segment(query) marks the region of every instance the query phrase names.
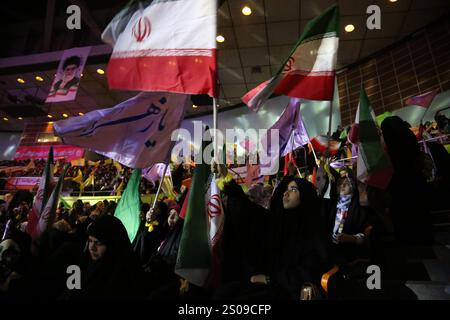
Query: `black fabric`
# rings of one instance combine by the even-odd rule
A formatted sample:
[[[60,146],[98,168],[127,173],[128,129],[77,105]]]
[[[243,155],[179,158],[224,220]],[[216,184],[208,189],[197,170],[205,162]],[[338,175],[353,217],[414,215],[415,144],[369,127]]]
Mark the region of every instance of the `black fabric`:
[[[385,119],[381,124],[381,128],[394,170],[388,189],[391,196],[392,202],[390,209],[396,240],[406,245],[429,244],[433,243],[433,235],[431,221],[427,205],[426,190],[426,182],[422,173],[423,167],[423,160],[416,138],[405,122],[401,118],[394,116]]]
[[[142,298],[143,290],[142,285],[143,274],[135,257],[125,228],[119,219],[113,216],[106,215],[98,218],[88,227],[87,233],[104,243],[107,247],[104,257],[96,261],[92,261],[88,251],[85,253],[84,264],[82,275],[81,290],[72,290],[68,297],[70,299],[129,299]]]
[[[147,287],[152,291],[149,296],[152,299],[168,299],[161,296],[163,293],[167,293],[171,297],[177,297],[179,294],[180,279],[174,272],[179,247],[183,228],[184,221],[180,218],[176,224],[168,233],[159,251],[155,252],[144,267],[146,274],[146,279]]]
[[[260,273],[264,270],[264,248],[267,247],[267,237],[264,233],[270,211],[250,201],[242,190],[242,188],[233,181],[224,188],[224,209],[225,219],[222,239],[223,257],[223,282],[240,281],[248,281],[251,276]]]
[[[180,218],[177,222],[175,226],[170,230],[165,239],[158,253],[162,257],[163,257],[166,263],[171,266],[174,266],[175,264],[179,248],[184,224],[184,220]]]
[[[248,284],[251,276],[258,274],[264,274],[270,277],[271,285],[263,288],[271,292],[263,295],[272,297],[271,288],[275,288],[278,293],[282,292],[293,299],[299,299],[300,289],[304,282],[312,282],[318,284],[321,276],[329,268],[325,229],[325,223],[321,220],[317,195],[314,186],[305,180],[295,178],[297,184],[299,188],[301,203],[298,208],[291,210],[284,210],[282,201],[284,192],[293,178],[289,177],[282,180],[274,192],[269,211],[249,201],[239,186],[234,182],[227,186],[224,191],[228,198],[224,233],[225,269],[229,268],[240,275],[234,279],[243,282],[244,287]],[[284,294],[275,294],[281,297]]]
[[[152,256],[156,251],[162,242],[165,238],[168,232],[168,227],[167,223],[168,215],[168,209],[166,204],[162,201],[158,201],[156,205],[157,209],[160,213],[156,219],[159,224],[150,232],[148,231],[148,227],[145,226],[146,221],[142,221],[137,235],[133,242],[132,246],[135,253],[141,265],[147,264]]]

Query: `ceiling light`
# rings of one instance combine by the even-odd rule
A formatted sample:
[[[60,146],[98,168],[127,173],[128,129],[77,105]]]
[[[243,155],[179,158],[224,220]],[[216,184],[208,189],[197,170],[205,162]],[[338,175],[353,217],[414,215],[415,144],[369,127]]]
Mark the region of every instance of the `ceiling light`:
[[[99,68],[95,71],[99,74],[102,75],[106,72],[102,69],[100,68]]]
[[[41,82],[45,80],[40,76],[35,76],[35,78],[37,81],[41,81]]]
[[[25,83],[25,80],[21,78],[17,78],[17,82],[21,83],[21,84]]]
[[[85,114],[83,112],[79,112],[78,115],[83,116]]]
[[[22,117],[18,117],[18,120],[23,120],[23,118]]]
[[[54,117],[50,114],[48,114],[47,116],[48,118],[52,118]]]
[[[393,3],[398,1],[396,0],[389,0],[391,2]]]
[[[250,15],[251,15],[252,11],[251,8],[250,8],[247,6],[245,6],[244,8],[243,6],[242,13],[247,16]]]
[[[353,32],[355,28],[353,24],[349,24],[345,26],[345,31],[351,33],[349,32]]]
[[[193,109],[196,109],[198,106],[194,104],[192,106]]]
[[[225,39],[222,35],[218,35],[216,38],[216,41],[220,43],[224,42],[225,40]]]
[[[8,121],[9,119],[6,117],[3,118],[4,121]]]
[[[68,116],[68,114],[64,113],[62,114],[64,118],[67,118]]]

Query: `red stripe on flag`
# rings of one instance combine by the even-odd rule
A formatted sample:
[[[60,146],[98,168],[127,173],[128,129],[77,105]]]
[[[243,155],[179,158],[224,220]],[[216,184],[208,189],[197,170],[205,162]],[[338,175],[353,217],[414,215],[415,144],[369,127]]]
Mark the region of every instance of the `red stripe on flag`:
[[[275,89],[275,93],[289,96],[314,100],[333,100],[334,84],[334,76],[312,76],[290,73],[285,76]]]
[[[211,48],[212,56],[150,56],[119,58],[111,58],[108,64],[107,71],[109,88],[114,89],[138,90],[147,91],[162,91],[195,94],[208,94],[211,96],[216,96],[215,88],[216,76],[216,50]]]
[[[242,101],[246,104],[248,105],[249,101],[255,96],[262,90],[263,90],[270,80],[267,80],[251,90],[242,97]]]

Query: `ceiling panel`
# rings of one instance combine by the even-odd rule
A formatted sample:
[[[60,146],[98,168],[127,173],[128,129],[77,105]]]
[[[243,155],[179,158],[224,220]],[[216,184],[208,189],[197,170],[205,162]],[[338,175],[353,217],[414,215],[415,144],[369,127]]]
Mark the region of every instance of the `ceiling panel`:
[[[219,27],[232,27],[231,15],[230,17],[230,15],[228,6],[226,2],[224,2],[224,3],[218,10],[217,18],[218,26]]]
[[[269,43],[271,45],[284,45],[294,43],[298,40],[299,36],[298,29],[299,31],[299,21],[294,21],[281,22],[273,23],[269,23],[267,29],[268,27],[268,31]]]
[[[242,72],[242,68],[220,68],[219,71],[218,76],[222,84],[239,83],[245,83],[244,78],[244,76]]]
[[[257,68],[245,67],[244,70],[245,78],[247,82],[263,82],[270,78],[271,76],[271,71],[269,66],[262,66],[264,67]]]
[[[402,28],[404,20],[406,16],[406,13],[383,13],[381,21],[381,29],[377,30],[367,30],[366,38],[371,38],[396,37],[399,33]]]
[[[340,27],[340,40],[337,67],[344,67],[389,45],[399,39],[414,32],[435,20],[450,10],[450,0],[402,0],[392,3],[386,0],[225,0],[218,11],[218,34],[222,34],[226,39],[224,43],[217,43],[218,71],[218,80],[220,84],[220,105],[227,106],[241,103],[240,98],[247,90],[255,87],[275,74],[290,53],[307,23],[336,2],[340,5],[341,16]],[[96,68],[106,69],[106,62],[102,64],[91,64],[86,66],[75,101],[39,106],[46,113],[49,109],[56,117],[61,117],[62,113],[75,114],[113,106],[134,96],[137,92],[109,90],[106,75],[97,75]],[[1,111],[1,106],[13,103],[8,98],[8,94],[17,95],[16,99],[23,100],[27,94],[43,100],[46,96],[55,74],[56,61],[49,69],[23,72],[0,74],[0,119],[5,115]],[[381,7],[381,30],[366,30],[367,8],[371,3]],[[23,126],[18,119],[0,122],[0,129],[11,129]],[[189,108],[187,115],[193,115],[211,110],[211,106],[202,106],[196,109]],[[244,5],[250,6],[254,14],[245,17],[240,11]],[[353,33],[344,32],[344,26],[351,23],[357,28]],[[111,7],[110,2],[104,0],[103,4],[96,2],[98,8]],[[91,14],[95,17],[103,17],[97,23],[104,23],[104,15]],[[19,77],[25,79],[26,84],[20,84],[15,80]],[[43,83],[34,79],[37,74],[44,78]],[[68,37],[61,37],[62,44]],[[62,27],[65,20],[59,19]],[[34,23],[39,26],[43,20]]]
[[[311,19],[319,15],[323,12],[328,8],[336,3],[336,1],[334,0],[301,0],[301,19]]]
[[[403,26],[399,34],[405,36],[410,34],[425,26],[430,23],[444,14],[444,12],[440,10],[424,10],[420,11],[416,11],[408,13]]]
[[[255,47],[267,45],[265,26],[264,24],[258,24],[256,25],[247,25],[239,26],[235,27],[238,46],[242,48],[251,47]]]
[[[267,22],[281,21],[292,20],[300,20],[299,13],[300,1],[296,0],[283,0],[282,2],[274,1],[266,1],[265,4],[266,14],[266,18]]]
[[[217,43],[217,48],[218,50],[225,49],[236,48],[237,46],[236,40],[234,34],[234,32],[232,28],[225,28],[219,27],[216,34],[221,35],[225,38],[225,41],[221,43]]]
[[[345,16],[340,18],[340,26],[339,33],[340,39],[345,40],[364,39],[366,32],[366,20],[364,16]],[[353,24],[355,28],[355,29],[352,33],[345,32],[345,26],[349,24]]]
[[[293,45],[279,46],[271,46],[270,49],[270,63],[278,65],[284,63],[285,59],[286,60],[293,49],[295,45],[294,43]]]
[[[450,6],[450,1],[446,0],[412,0],[411,10],[419,10],[435,8],[447,8],[447,10]]]
[[[260,47],[258,48],[245,48],[240,50],[243,66],[258,66],[269,65],[269,58],[268,51],[267,47]]]
[[[385,38],[381,39],[365,39],[362,46],[362,49],[360,57],[363,58],[369,55],[386,47],[395,42],[395,38]]]
[[[338,62],[344,61],[350,63],[356,59],[358,58],[361,48],[361,41],[352,40],[348,40],[346,41],[342,40],[339,44],[338,55]]]
[[[342,16],[351,15],[351,16],[358,15],[362,15],[366,14],[367,7],[372,4],[374,4],[374,0],[360,0],[356,1],[352,0],[339,0],[340,12]]]
[[[243,96],[246,92],[246,90],[245,86],[232,84],[225,85],[225,83],[223,86],[223,90],[226,98],[239,98]]]
[[[236,0],[226,0],[229,4],[229,8],[231,16],[234,26],[237,26],[253,24],[261,24],[265,22],[264,13],[264,0],[250,0],[246,1]],[[242,13],[242,9],[245,5],[249,6],[252,10],[252,14],[249,16],[244,16]]]
[[[228,67],[232,68],[237,67],[241,67],[238,50],[234,49],[224,49],[218,51],[218,64],[219,68],[222,67]]]

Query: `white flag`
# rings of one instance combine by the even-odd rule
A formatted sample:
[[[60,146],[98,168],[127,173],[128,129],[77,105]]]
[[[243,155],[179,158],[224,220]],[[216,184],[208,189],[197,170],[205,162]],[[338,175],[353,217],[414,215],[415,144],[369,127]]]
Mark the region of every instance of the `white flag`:
[[[171,137],[172,131],[180,127],[186,107],[190,102],[189,96],[184,94],[144,92],[111,108],[92,111],[83,116],[55,122],[54,127],[56,135],[60,136],[65,143],[87,148],[113,159],[129,167],[138,168],[150,167],[155,163],[167,161],[172,145]]]

